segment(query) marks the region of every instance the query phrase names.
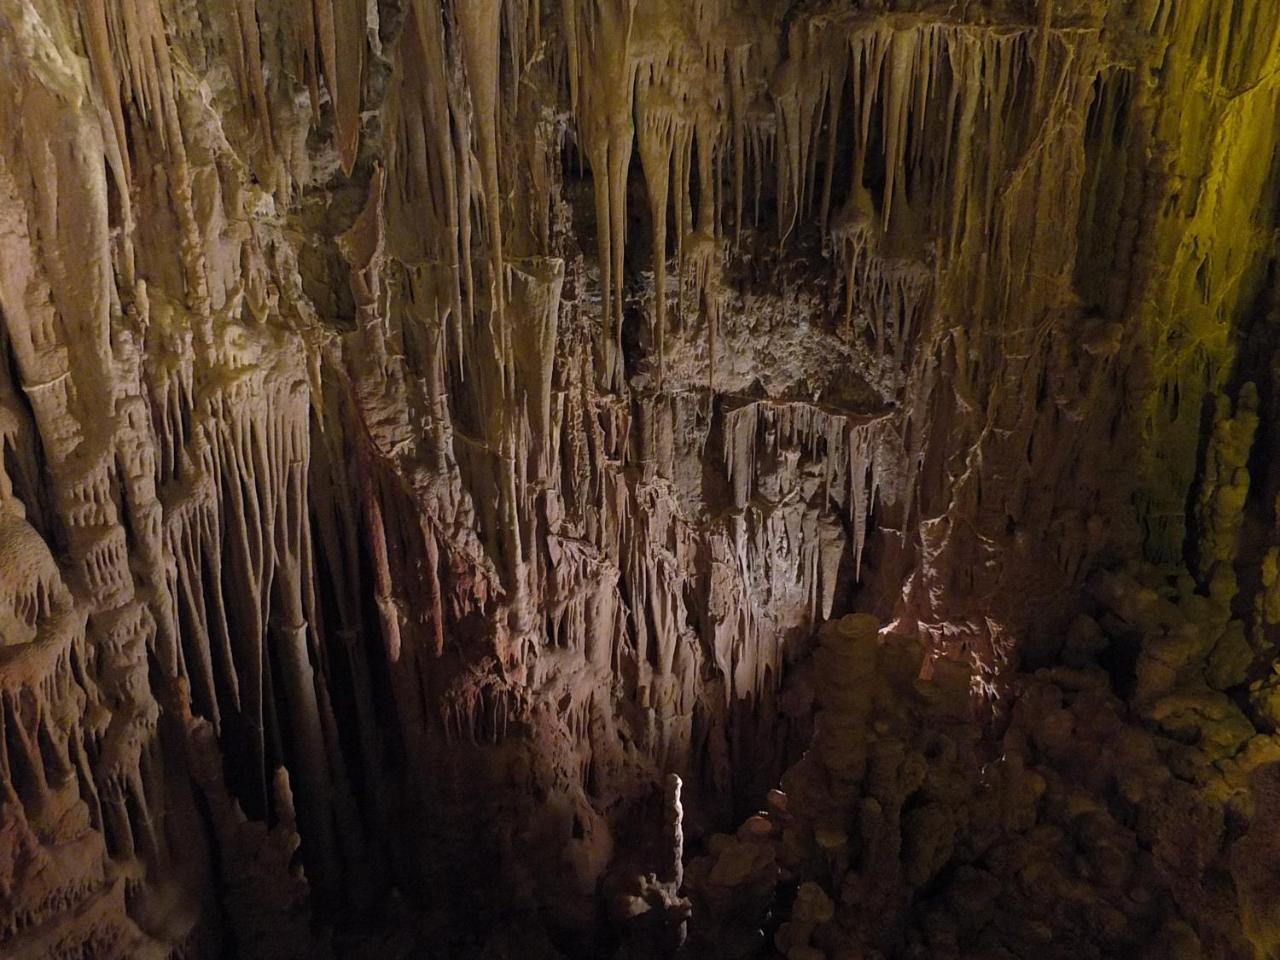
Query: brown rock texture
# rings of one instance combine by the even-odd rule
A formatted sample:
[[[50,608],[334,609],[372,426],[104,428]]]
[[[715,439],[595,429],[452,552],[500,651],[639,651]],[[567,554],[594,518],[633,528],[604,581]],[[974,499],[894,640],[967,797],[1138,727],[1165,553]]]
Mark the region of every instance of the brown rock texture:
[[[1270,957],[1280,950],[1277,743],[1280,714],[1280,285],[1277,281],[1280,1],[1242,0],[0,0],[0,955],[20,957],[1015,956]]]

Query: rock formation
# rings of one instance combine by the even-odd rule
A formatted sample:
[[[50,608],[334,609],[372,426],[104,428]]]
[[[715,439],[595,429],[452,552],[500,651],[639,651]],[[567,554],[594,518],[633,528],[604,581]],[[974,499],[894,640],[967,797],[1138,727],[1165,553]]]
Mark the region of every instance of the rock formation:
[[[1280,852],[1268,826],[1280,802],[1280,285],[1277,281],[1280,1],[1237,0],[0,0],[0,955],[26,957],[1030,956],[1270,957],[1280,952]]]

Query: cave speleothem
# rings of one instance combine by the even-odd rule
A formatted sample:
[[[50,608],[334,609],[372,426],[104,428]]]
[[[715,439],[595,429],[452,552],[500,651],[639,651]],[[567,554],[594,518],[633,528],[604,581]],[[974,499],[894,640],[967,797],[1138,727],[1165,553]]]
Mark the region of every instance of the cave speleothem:
[[[603,958],[1052,960],[1280,958],[1280,1],[1230,0],[0,0],[0,956],[7,958]]]

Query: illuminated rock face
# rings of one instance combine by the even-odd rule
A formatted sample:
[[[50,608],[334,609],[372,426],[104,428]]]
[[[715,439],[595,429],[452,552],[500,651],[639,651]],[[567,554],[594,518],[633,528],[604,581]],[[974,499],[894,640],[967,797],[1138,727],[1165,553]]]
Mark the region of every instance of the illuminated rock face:
[[[1276,870],[1260,817],[1275,806],[1269,763],[1280,702],[1269,667],[1280,628],[1274,248],[1280,11],[1272,1],[1028,0],[784,2],[737,0],[0,0],[0,953],[39,956],[440,954],[650,954],[762,942],[760,916],[789,909],[788,957],[917,946],[940,956],[985,944],[968,930],[924,940],[913,897],[947,879],[959,907],[1013,881],[1020,840],[1057,865],[1055,781],[1089,765],[1062,711],[1072,713],[1113,751],[1068,803],[1072,817],[1118,790],[1141,823],[1103,824],[1130,860],[1090,847],[1096,870],[1070,877],[1081,910],[1128,884],[1162,905],[1089,939],[1033,890],[1019,909],[1070,942],[1126,950],[1143,941],[1231,956],[1274,949]],[[822,772],[826,821],[773,849],[775,822],[747,820],[749,846],[713,840],[708,879],[680,861],[756,806],[809,743],[814,693],[826,712],[798,778]],[[899,764],[876,716],[906,690],[945,701],[960,749]],[[854,807],[865,860],[841,865],[848,896],[803,857],[848,857]],[[906,745],[933,708],[903,708],[886,726]],[[1002,735],[1033,742],[1005,747],[997,786],[978,781]],[[870,620],[838,620],[855,607],[893,624],[882,656]],[[1028,679],[1026,665],[1087,672]],[[832,923],[883,930],[836,939]],[[1035,936],[996,944],[1036,952]]]

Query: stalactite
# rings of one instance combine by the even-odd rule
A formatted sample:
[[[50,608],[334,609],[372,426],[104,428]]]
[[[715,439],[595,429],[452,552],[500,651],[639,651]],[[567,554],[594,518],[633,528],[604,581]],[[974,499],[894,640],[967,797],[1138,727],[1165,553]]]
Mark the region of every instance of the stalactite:
[[[477,205],[484,212],[491,263],[489,280],[491,289],[493,321],[503,339],[500,350],[502,396],[507,396],[512,356],[503,315],[505,295],[505,277],[503,263],[502,214],[499,187],[499,177],[497,121],[499,82],[499,0],[480,0],[475,3],[460,4],[455,8],[467,72],[467,83],[473,102],[477,148],[482,173]]]
[[[365,54],[364,29],[364,14],[359,4],[344,2],[340,0],[315,0],[316,45],[320,51],[325,81],[334,110],[337,144],[343,170],[349,175],[354,169],[360,134],[359,123]]]
[[[580,104],[575,104],[581,118],[579,132],[593,171],[602,295],[601,377],[606,386],[619,383],[623,292],[623,269],[626,226],[626,185],[635,132],[633,117],[634,64],[629,51],[636,0],[606,0],[583,5],[569,16],[569,26],[574,30],[570,58],[577,61],[578,73],[574,81]],[[564,7],[576,6],[580,0],[575,0]]]
[[[667,305],[667,249],[668,209],[670,201],[671,168],[676,147],[676,127],[680,123],[678,102],[658,82],[655,66],[641,73],[637,98],[637,125],[639,148],[650,199],[650,214],[652,221],[653,264],[655,313],[653,323],[658,365],[657,388],[661,390],[666,351],[665,344]]]

